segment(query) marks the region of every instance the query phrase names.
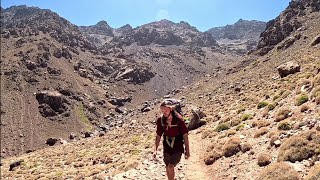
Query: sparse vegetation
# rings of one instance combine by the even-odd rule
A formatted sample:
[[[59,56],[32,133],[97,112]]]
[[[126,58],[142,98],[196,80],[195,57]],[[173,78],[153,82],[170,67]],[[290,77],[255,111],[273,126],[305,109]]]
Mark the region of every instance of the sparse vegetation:
[[[268,103],[268,108],[270,111],[274,109],[277,105],[277,103],[270,103],[269,105]]]
[[[243,143],[245,144],[241,145],[241,151],[244,153],[252,149],[252,145],[249,143]]]
[[[229,157],[237,153],[241,150],[241,146],[240,145],[241,141],[240,138],[236,137],[232,137],[227,140],[227,141],[224,145],[222,149],[223,149],[223,154],[225,157]]]
[[[258,103],[257,108],[260,109],[264,107],[268,106],[269,103],[265,101],[262,101]]]
[[[259,155],[258,158],[258,162],[257,162],[259,166],[266,166],[271,163],[271,158],[269,154],[263,153]]]
[[[218,124],[216,128],[215,127],[215,131],[220,132],[226,130],[230,128],[230,125],[226,123],[221,123],[223,124]]]
[[[236,127],[236,131],[238,131],[242,130],[245,126],[245,124],[241,124]]]
[[[309,110],[310,108],[310,106],[305,104],[301,106],[300,110],[301,112],[305,112]]]
[[[258,180],[268,180],[272,179],[279,180],[286,180],[284,179],[291,180],[299,180],[300,178],[298,172],[292,167],[286,163],[284,162],[277,162],[273,164],[272,164],[266,168],[262,170],[262,171],[259,176]]]
[[[240,118],[241,121],[245,121],[253,118],[253,115],[251,114],[243,114]]]
[[[267,133],[268,132],[268,128],[266,127],[264,127],[258,130],[257,131],[254,135],[254,138],[257,138]]]
[[[287,109],[279,109],[275,117],[275,122],[278,122],[285,119],[289,117],[289,113],[290,115],[291,111]]]
[[[210,165],[212,164],[217,160],[223,156],[222,153],[215,150],[212,151],[208,152],[207,152],[205,156],[204,161],[206,165]]]
[[[92,126],[88,118],[85,114],[84,109],[84,107],[82,103],[80,103],[76,108],[76,113],[82,123],[83,122],[86,126],[87,124],[88,129],[91,130],[92,128]]]
[[[278,125],[278,130],[289,130],[293,128],[291,124],[290,123],[286,121],[287,122],[280,122]]]
[[[296,98],[296,105],[299,106],[303,104],[309,100],[308,95],[304,94],[302,94]]]
[[[317,164],[313,166],[306,177],[305,180],[319,180],[320,178],[320,164]]]
[[[302,160],[310,158],[315,155],[320,153],[318,150],[320,147],[320,134],[314,131],[310,131],[303,134],[301,134],[293,136],[286,140],[284,142],[280,147],[278,157],[278,161],[290,161],[294,163],[296,161],[302,161]]]

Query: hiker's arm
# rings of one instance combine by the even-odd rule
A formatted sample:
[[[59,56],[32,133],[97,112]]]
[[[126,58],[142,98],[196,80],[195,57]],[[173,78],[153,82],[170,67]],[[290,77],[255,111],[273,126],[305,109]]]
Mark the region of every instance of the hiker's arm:
[[[189,142],[188,137],[188,133],[185,133],[183,136],[185,147],[185,154],[187,160],[190,156]]]
[[[154,152],[156,152],[158,148],[161,138],[161,136],[157,135],[156,136],[155,143],[155,147]]]
[[[161,136],[157,135],[156,134],[155,144],[155,148],[153,153],[153,157],[155,160],[157,155],[157,151],[161,138]]]

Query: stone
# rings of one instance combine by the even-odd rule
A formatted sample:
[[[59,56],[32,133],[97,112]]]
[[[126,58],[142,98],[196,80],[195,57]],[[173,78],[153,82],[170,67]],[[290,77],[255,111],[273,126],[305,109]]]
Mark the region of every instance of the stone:
[[[10,164],[9,171],[13,171],[16,167],[20,166],[23,161],[24,163],[24,160],[18,160]]]
[[[289,74],[293,74],[299,72],[300,72],[300,66],[297,62],[293,61],[290,61],[277,67],[278,72],[281,78],[288,76]]]

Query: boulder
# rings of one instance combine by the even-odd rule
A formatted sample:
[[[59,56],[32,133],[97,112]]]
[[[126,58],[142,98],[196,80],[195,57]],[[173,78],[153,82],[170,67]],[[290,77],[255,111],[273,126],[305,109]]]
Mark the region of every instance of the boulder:
[[[16,167],[20,166],[23,161],[24,163],[24,160],[19,160],[17,161],[16,161],[10,164],[10,166],[9,171],[13,171]]]
[[[57,91],[43,91],[41,92],[36,94],[36,98],[38,101],[40,105],[39,108],[41,115],[45,117],[54,116],[58,114],[60,114],[68,110],[66,103],[67,103],[67,101],[61,93]]]
[[[118,106],[125,106],[123,105],[127,102],[131,102],[132,98],[133,97],[121,97],[119,98],[113,97],[111,98],[107,101],[113,105]]]
[[[280,76],[281,77],[285,77],[289,75],[289,74],[293,74],[299,72],[300,72],[300,66],[297,62],[293,61],[290,61],[277,67],[278,72]]]
[[[50,145],[48,146],[52,146],[55,145],[58,140],[59,139],[53,138],[49,138],[47,139],[45,144]]]
[[[193,108],[192,110],[192,114],[190,118],[190,123],[189,121],[188,128],[189,130],[193,130],[198,128],[201,127],[201,126],[206,124],[206,121],[200,119],[207,116],[198,108]]]

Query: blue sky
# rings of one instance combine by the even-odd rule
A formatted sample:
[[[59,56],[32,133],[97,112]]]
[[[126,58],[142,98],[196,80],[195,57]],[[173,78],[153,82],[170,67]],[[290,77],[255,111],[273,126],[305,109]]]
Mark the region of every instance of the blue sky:
[[[129,23],[133,27],[139,26],[144,24],[162,19],[167,19],[176,22],[185,21],[194,26],[201,31],[205,31],[211,28],[235,23],[239,19],[268,21],[274,18],[289,5],[290,0],[2,0],[1,5],[4,9],[14,5],[26,5],[39,7],[45,9],[49,9],[57,13],[74,24],[79,25],[92,25],[101,20],[106,20],[111,27],[117,28]]]

